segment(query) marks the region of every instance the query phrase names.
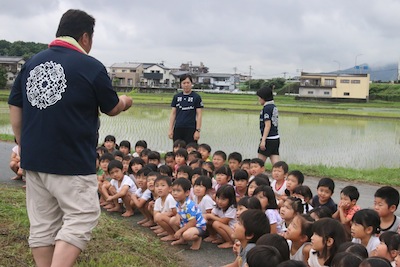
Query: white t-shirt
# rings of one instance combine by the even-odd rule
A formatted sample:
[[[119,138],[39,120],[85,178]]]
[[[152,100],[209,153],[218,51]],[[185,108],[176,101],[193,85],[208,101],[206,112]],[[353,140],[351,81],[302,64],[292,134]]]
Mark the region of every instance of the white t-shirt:
[[[271,186],[275,194],[279,196],[285,195],[285,190],[287,189],[286,184],[286,179],[280,188],[277,188],[276,185],[276,180],[274,179],[271,184]]]
[[[311,249],[309,253],[308,265],[311,267],[322,267],[327,265],[320,265],[318,261],[318,257],[316,251],[313,249]]]
[[[212,209],[212,213],[221,218],[230,218],[229,225],[232,229],[236,222],[236,208],[235,208],[232,206],[225,211],[225,212],[221,209],[215,207]]]
[[[195,195],[193,200],[198,207],[202,212],[203,214],[206,213],[206,210],[211,209],[213,209],[215,207],[215,203],[212,199],[208,194],[206,194],[199,203],[198,201],[198,197],[196,196]]]
[[[269,220],[270,224],[272,224],[276,223],[277,233],[282,233],[282,223],[281,225],[282,219],[280,215],[278,210],[276,209],[267,209],[265,212],[265,213]]]
[[[125,175],[124,176],[123,180],[122,180],[120,185],[118,185],[118,181],[114,179],[113,178],[110,182],[110,184],[116,188],[116,192],[119,193],[121,190],[123,186],[129,186],[129,190],[128,191],[133,194],[137,191],[137,189],[136,185],[129,176]]]
[[[164,202],[163,203],[161,197],[157,198],[155,202],[154,209],[154,211],[157,211],[161,213],[169,212],[174,208],[176,208],[176,202],[172,195],[170,194],[168,194]]]
[[[370,257],[371,255],[372,257],[371,252],[375,250],[380,243],[379,237],[375,236],[371,236],[366,247],[367,251]],[[361,240],[357,238],[353,238],[352,241],[354,243],[361,244]]]
[[[147,201],[148,200],[151,198],[151,191],[148,189],[147,189],[143,192],[144,191],[140,188],[135,192],[137,193],[135,193],[138,198],[141,198]]]

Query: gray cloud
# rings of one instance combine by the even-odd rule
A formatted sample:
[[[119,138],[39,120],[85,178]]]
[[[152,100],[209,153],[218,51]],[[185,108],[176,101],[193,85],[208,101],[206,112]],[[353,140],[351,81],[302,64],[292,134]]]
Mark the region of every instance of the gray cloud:
[[[344,0],[331,1],[321,0],[297,1],[291,0],[274,1],[270,0],[224,0],[184,1],[172,0],[134,1],[54,0],[25,1],[19,0],[5,2],[0,12],[1,21],[0,38],[12,41],[17,40],[47,42],[52,39],[61,14],[70,8],[83,9],[96,18],[95,41],[92,54],[105,64],[110,65],[115,62],[135,61],[159,62],[163,59],[168,67],[176,67],[183,62],[192,61],[194,65],[202,62],[215,72],[233,72],[234,66],[243,73],[248,72],[250,64],[256,76],[268,78],[287,72],[291,75],[296,75],[296,69],[302,69],[306,71],[330,71],[338,68],[337,60],[343,68],[353,67],[356,55],[361,54],[358,58],[358,62],[371,64],[395,62],[399,59],[398,48],[399,38],[396,33],[400,26],[397,16],[400,12],[400,2],[392,0],[383,0],[379,1],[365,0],[348,1]]]

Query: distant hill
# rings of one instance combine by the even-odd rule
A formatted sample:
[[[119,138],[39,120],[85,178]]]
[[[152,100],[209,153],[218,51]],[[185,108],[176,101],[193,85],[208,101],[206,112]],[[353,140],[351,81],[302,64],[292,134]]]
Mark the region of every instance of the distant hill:
[[[393,63],[380,66],[375,66],[369,65],[364,63],[360,65],[358,69],[355,69],[354,67],[343,70],[340,70],[339,73],[347,74],[362,73],[369,73],[370,75],[371,81],[383,81],[381,82],[397,81],[398,79],[398,65],[397,63]],[[338,71],[333,71],[329,73],[338,73]]]

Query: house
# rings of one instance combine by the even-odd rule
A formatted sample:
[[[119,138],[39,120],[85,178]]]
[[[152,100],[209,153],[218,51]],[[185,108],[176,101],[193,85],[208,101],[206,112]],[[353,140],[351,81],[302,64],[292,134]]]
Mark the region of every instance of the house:
[[[235,74],[213,73],[200,73],[202,74],[197,74],[197,79],[199,84],[208,85],[209,89],[224,90],[230,90],[230,91],[234,90],[239,87],[240,78],[240,74]]]
[[[0,67],[2,67],[6,70],[7,74],[7,86],[11,86],[14,82],[16,77],[20,71],[25,61],[23,57],[11,56],[0,56]]]
[[[208,73],[209,68],[204,65],[203,62],[200,62],[200,65],[192,65],[192,63],[191,61],[187,63],[182,63],[180,67],[181,72],[182,71],[186,71],[190,73],[195,75],[203,73]]]
[[[137,71],[139,78],[139,87],[167,87],[169,88],[174,86],[175,82],[175,76],[171,74],[171,69],[167,68],[162,64],[148,63],[143,63],[138,66]]]
[[[137,68],[142,64],[140,63],[126,62],[128,63],[116,63],[111,66],[109,72],[110,77],[112,81],[113,87],[114,87],[116,91],[129,91],[139,84],[139,75],[137,72]]]
[[[349,99],[368,100],[369,96],[369,92],[370,74],[353,74],[331,73],[310,73],[302,72],[300,77],[299,98],[310,98],[333,99]]]

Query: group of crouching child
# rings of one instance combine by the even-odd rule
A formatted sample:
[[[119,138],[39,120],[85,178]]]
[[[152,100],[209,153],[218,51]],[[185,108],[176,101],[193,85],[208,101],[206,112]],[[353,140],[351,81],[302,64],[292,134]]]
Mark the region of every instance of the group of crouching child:
[[[206,144],[186,144],[180,140],[175,141],[173,151],[165,153],[162,164],[160,154],[147,148],[147,143],[143,140],[137,141],[132,156],[130,143],[124,140],[117,146],[114,136],[107,136],[103,145],[97,149],[98,155],[98,187],[100,198],[100,205],[110,212],[120,212],[125,217],[133,216],[137,210],[145,217],[137,223],[150,228],[163,241],[171,241],[171,245],[191,243],[190,249],[196,250],[200,249],[202,241],[215,243],[220,248],[233,248],[236,258],[229,266],[286,266],[396,266],[400,266],[400,257],[396,255],[400,244],[399,226],[400,218],[394,214],[399,203],[399,193],[394,187],[385,186],[377,190],[374,197],[373,209],[362,209],[356,204],[360,194],[355,186],[345,186],[340,193],[340,201],[337,205],[331,197],[334,192],[335,184],[331,178],[322,178],[317,185],[317,194],[313,196],[311,189],[304,184],[304,175],[298,170],[289,171],[288,165],[281,160],[273,164],[270,178],[265,172],[264,162],[257,158],[243,160],[240,153],[234,152],[228,156],[222,151],[216,151],[211,155],[211,147]]]

